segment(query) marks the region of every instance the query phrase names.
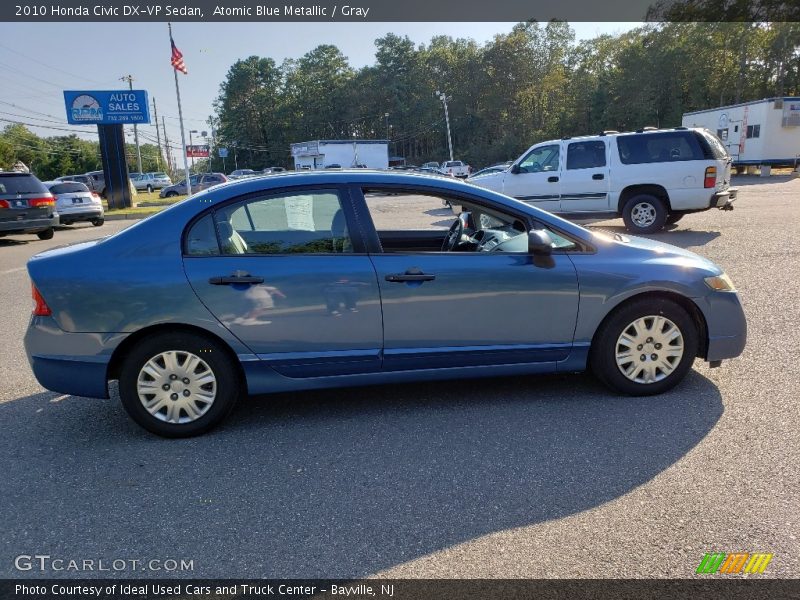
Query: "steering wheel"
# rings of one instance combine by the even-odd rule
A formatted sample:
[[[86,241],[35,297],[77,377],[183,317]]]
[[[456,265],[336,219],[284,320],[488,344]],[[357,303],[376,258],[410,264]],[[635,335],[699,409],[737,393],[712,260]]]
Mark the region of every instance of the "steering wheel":
[[[457,218],[450,227],[442,245],[442,251],[453,251],[460,241],[464,231],[464,223],[461,218]]]

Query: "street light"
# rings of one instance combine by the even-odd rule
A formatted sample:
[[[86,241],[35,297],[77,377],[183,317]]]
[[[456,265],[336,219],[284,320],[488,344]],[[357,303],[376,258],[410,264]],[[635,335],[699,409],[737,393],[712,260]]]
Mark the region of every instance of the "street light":
[[[449,152],[450,160],[453,161],[453,152],[448,109],[447,100],[453,97],[448,98],[445,93],[436,90],[435,94],[443,103],[446,121]]]
[[[384,116],[385,116],[386,120],[386,134],[387,141],[388,141],[390,133],[389,126],[389,119],[390,113],[386,112]]]
[[[189,131],[190,139],[190,146],[192,153],[191,159],[193,160],[191,162],[192,166],[192,170],[194,170],[194,152],[192,134],[197,133],[199,133],[198,130],[191,130]]]

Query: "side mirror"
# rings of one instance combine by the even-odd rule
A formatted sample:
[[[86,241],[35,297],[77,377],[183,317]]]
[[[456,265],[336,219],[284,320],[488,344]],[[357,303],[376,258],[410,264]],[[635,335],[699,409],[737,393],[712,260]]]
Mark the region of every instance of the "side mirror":
[[[510,171],[511,174],[519,174],[520,172],[520,168],[519,164],[516,163],[511,166]]]
[[[537,255],[550,255],[552,252],[552,245],[553,241],[548,232],[544,230],[535,229],[528,232],[528,249],[529,253]]]

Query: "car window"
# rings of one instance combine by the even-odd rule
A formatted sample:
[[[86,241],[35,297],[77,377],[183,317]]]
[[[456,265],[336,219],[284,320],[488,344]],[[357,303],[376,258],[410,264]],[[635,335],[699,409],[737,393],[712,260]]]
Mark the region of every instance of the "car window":
[[[567,170],[581,169],[602,167],[606,165],[606,150],[604,141],[583,141],[570,143],[567,150]]]
[[[209,214],[199,220],[192,226],[187,235],[186,240],[186,255],[197,256],[219,255],[220,253],[217,237],[215,231],[212,215]]]
[[[617,142],[620,159],[623,164],[636,164],[693,160],[701,160],[705,157],[698,141],[690,132],[678,131],[661,133],[624,135],[617,137]]]
[[[159,173],[154,173],[151,175],[155,178],[164,179],[162,178],[167,178],[167,174],[166,173],[158,172]]]
[[[66,183],[62,183],[50,186],[50,192],[57,195],[60,194],[69,193],[90,192],[86,185],[78,182],[68,182]]]
[[[531,173],[545,171],[557,171],[559,168],[559,145],[555,144],[534,148],[523,160],[519,165],[521,173]]]
[[[338,193],[331,191],[314,190],[253,199],[232,204],[216,211],[217,229],[224,254],[353,253],[353,247]]]
[[[10,174],[0,176],[0,194],[22,194],[47,193],[48,189],[35,177],[29,174]]]

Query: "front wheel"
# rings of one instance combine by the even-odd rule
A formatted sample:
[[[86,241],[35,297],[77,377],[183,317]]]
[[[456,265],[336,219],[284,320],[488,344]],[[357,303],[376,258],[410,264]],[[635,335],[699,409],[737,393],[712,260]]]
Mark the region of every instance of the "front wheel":
[[[166,199],[167,198],[175,197],[179,194],[176,193],[178,192],[170,191],[165,194]]]
[[[53,238],[54,236],[54,230],[52,227],[42,231],[41,231],[37,233],[37,237],[41,240],[49,240]]]
[[[629,232],[636,234],[648,234],[656,232],[664,228],[668,215],[668,211],[663,201],[653,195],[647,194],[637,194],[628,200],[623,207],[622,216],[626,227]]]
[[[606,320],[598,331],[592,344],[590,356],[590,365],[595,375],[609,387],[621,393],[637,396],[659,394],[672,388],[682,380],[690,369],[697,352],[699,335],[694,321],[683,307],[671,300],[650,298],[633,301],[619,308]]]
[[[174,332],[143,339],[124,359],[119,378],[119,392],[123,406],[130,417],[145,429],[160,436],[174,438],[199,435],[218,425],[231,411],[243,389],[235,360],[216,342],[194,333]]]
[[[151,185],[147,185],[146,190],[148,194],[151,194],[153,191],[153,187]]]

